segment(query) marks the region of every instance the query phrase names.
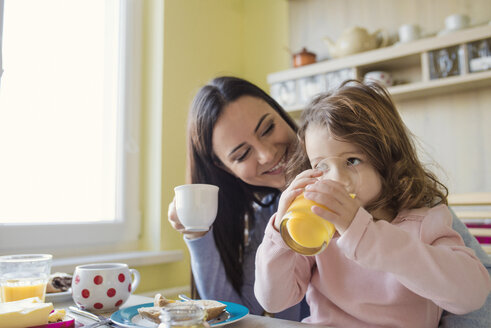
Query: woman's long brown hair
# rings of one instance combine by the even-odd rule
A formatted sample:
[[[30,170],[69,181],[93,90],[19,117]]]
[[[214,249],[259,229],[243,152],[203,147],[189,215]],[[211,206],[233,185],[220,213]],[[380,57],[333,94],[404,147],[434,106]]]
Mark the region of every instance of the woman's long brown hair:
[[[254,213],[253,204],[255,203],[261,206],[269,206],[275,201],[275,197],[267,204],[263,204],[260,199],[267,194],[279,195],[279,189],[249,185],[226,171],[223,165],[213,151],[212,144],[212,137],[213,129],[224,108],[232,102],[246,95],[262,99],[270,105],[295,132],[298,128],[294,122],[275,100],[254,84],[236,77],[220,77],[213,80],[199,91],[195,97],[191,107],[188,119],[188,176],[191,183],[205,183],[219,186],[219,203],[217,216],[213,226],[213,232],[216,245],[225,268],[226,275],[235,290],[240,294],[243,280],[242,254],[244,247],[245,218],[249,217],[249,229],[254,226]]]
[[[297,148],[297,152],[292,158],[296,158],[289,171],[289,176],[304,169],[306,165],[305,146],[305,133],[310,125],[318,125],[323,126],[339,139],[354,144],[367,156],[369,161],[380,175],[382,183],[382,191],[378,198],[365,208],[369,211],[381,208],[388,210],[392,215],[396,215],[400,210],[424,207],[432,207],[440,203],[447,204],[448,190],[437,178],[432,172],[424,167],[418,158],[412,134],[403,122],[387,91],[376,83],[365,84],[358,81],[347,81],[338,89],[332,92],[319,95],[301,115],[301,126],[298,133],[300,144]]]

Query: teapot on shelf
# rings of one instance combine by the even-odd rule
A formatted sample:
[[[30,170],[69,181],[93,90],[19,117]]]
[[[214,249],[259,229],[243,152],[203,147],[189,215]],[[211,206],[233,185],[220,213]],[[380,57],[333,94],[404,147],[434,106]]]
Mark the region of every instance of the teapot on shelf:
[[[328,47],[329,53],[332,58],[336,58],[374,49],[377,48],[387,46],[389,42],[389,35],[387,31],[383,29],[379,29],[371,34],[364,28],[355,26],[345,30],[335,43],[327,37],[323,38]]]

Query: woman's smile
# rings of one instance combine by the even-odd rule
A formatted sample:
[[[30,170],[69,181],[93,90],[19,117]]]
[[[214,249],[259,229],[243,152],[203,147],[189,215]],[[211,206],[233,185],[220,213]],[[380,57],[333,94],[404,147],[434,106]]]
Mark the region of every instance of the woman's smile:
[[[272,175],[283,174],[285,170],[285,166],[287,161],[287,152],[285,152],[285,154],[281,157],[279,161],[275,166],[268,170],[263,173],[264,174],[270,174]]]

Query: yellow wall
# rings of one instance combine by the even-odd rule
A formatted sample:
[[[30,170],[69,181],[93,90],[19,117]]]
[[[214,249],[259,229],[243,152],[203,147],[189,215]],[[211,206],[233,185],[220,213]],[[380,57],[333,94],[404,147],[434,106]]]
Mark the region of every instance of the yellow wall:
[[[267,74],[278,71],[290,68],[291,61],[290,56],[286,49],[289,43],[289,23],[288,0],[244,0],[244,32],[243,45],[242,50],[245,52],[243,77],[253,82],[265,90],[269,92],[269,86],[266,80]]]
[[[181,235],[173,230],[167,221],[167,207],[173,196],[173,187],[185,182],[185,159],[186,123],[188,107],[196,91],[209,80],[216,76],[227,74],[246,78],[267,90],[266,75],[271,72],[289,68],[289,56],[284,48],[288,43],[288,0],[148,0],[144,6],[143,106],[144,114],[142,128],[142,188],[143,228],[142,249],[183,249],[185,254],[185,262],[138,268],[143,276],[138,292],[189,285],[189,257]]]

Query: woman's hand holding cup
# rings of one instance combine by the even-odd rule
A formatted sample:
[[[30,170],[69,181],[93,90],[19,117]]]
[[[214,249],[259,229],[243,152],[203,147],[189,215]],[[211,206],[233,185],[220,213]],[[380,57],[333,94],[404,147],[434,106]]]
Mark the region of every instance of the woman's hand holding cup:
[[[192,239],[200,237],[206,234],[216,218],[218,207],[218,187],[213,185],[203,184],[188,184],[175,187],[175,196],[173,202],[169,203],[168,216],[168,220],[174,229],[184,234],[187,238]]]
[[[168,210],[168,220],[172,227],[177,231],[181,233],[189,239],[193,239],[198,238],[204,236],[207,232],[208,231],[200,232],[191,232],[187,231],[180,221],[177,212],[175,204],[175,196],[173,200],[169,205]]]

